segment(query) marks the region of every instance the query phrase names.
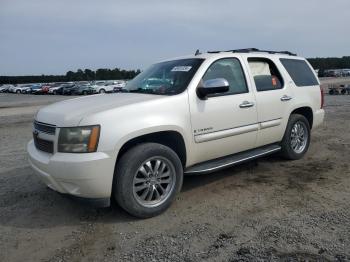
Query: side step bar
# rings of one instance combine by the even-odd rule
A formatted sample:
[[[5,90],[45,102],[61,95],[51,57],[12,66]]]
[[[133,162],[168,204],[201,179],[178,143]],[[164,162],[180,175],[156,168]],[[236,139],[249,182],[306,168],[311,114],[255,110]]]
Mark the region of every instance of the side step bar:
[[[281,146],[274,144],[265,146],[235,154],[212,160],[197,164],[185,169],[184,173],[190,175],[201,174],[205,174],[218,171],[253,159],[274,153],[281,150]]]

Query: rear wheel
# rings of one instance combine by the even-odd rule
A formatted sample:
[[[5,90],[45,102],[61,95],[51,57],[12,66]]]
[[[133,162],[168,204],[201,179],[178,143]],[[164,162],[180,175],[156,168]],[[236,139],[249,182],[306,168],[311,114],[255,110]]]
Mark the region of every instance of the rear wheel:
[[[281,141],[282,150],[281,152],[283,157],[287,158],[285,159],[295,160],[299,159],[303,157],[307,151],[309,147],[311,135],[309,121],[302,115],[296,114],[292,114],[289,119],[285,133],[282,142]]]
[[[19,94],[21,93],[21,90],[16,90],[16,93]]]
[[[100,89],[99,91],[100,95],[101,93],[105,93],[106,92],[105,89]]]
[[[136,146],[125,153],[118,162],[114,182],[114,196],[119,205],[130,214],[137,217],[144,218],[155,216],[161,213],[167,209],[175,198],[176,194],[181,189],[183,178],[183,168],[180,160],[176,153],[170,148],[160,144],[152,143],[145,143]]]
[[[87,95],[87,91],[84,90],[82,93],[83,95]]]

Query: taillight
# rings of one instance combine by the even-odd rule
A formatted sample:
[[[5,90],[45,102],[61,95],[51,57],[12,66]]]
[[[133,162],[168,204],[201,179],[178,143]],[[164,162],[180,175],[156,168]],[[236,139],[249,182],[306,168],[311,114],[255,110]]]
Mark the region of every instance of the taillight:
[[[321,107],[319,108],[323,109],[324,105],[324,92],[322,87],[320,86],[321,101]]]

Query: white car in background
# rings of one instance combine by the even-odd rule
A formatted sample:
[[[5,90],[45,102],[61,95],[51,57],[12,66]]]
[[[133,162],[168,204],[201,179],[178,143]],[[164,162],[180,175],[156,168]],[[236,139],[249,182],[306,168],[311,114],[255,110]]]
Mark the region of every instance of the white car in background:
[[[119,80],[115,82],[118,82],[115,84],[113,92],[119,92],[121,91],[126,87],[127,81],[123,80]]]
[[[106,81],[96,81],[92,83],[92,88],[93,88],[95,93],[99,93],[99,90],[105,85]]]
[[[13,85],[7,84],[0,86],[0,92],[9,92],[9,90],[12,86],[13,88]]]
[[[119,83],[118,81],[110,80],[112,81],[107,81],[102,84],[97,84],[93,85],[93,87],[96,93],[112,93],[114,91],[114,87],[116,87]]]
[[[14,93],[15,91],[16,86],[15,85],[11,85],[8,90],[9,93]]]
[[[22,85],[18,85],[13,87],[9,89],[9,92],[20,94],[22,93],[23,94],[28,93],[30,91],[32,84],[24,84]]]

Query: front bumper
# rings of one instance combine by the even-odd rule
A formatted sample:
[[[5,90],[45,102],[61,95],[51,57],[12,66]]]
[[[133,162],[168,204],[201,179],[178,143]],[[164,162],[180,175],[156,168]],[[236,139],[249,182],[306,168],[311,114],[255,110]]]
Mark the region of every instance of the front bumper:
[[[87,153],[82,154],[60,153],[51,154],[38,150],[35,146],[33,140],[28,143],[27,149],[29,156],[29,162],[41,180],[50,188],[60,193],[72,195],[78,197],[93,199],[101,199],[110,198],[112,189],[113,176],[114,172],[115,160],[107,154],[103,152]]]

